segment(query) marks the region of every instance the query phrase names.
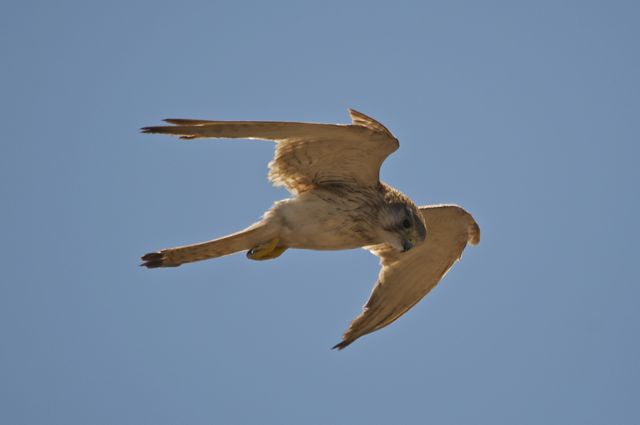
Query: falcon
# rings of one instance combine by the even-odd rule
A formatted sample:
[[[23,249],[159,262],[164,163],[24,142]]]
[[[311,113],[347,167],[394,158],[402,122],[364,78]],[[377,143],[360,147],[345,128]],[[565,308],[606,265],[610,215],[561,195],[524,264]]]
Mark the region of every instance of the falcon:
[[[350,108],[351,124],[251,121],[216,121],[185,119],[164,119],[168,125],[141,128],[141,132],[178,136],[186,141],[201,138],[252,139],[270,140],[276,143],[274,158],[269,164],[269,180],[276,186],[284,186],[293,196],[275,203],[259,221],[239,232],[210,241],[166,249],[144,255],[141,265],[148,268],[171,267],[245,251],[248,258],[254,260],[276,259],[288,249],[340,250],[363,247],[380,258],[381,270],[367,302],[334,348],[343,349],[360,337],[378,330],[392,323],[420,301],[442,278],[460,257],[467,243],[478,244],[480,237],[479,226],[468,212],[456,205],[435,205],[419,207],[401,192],[379,180],[379,170],[384,160],[399,147],[399,142],[384,125],[366,115]]]

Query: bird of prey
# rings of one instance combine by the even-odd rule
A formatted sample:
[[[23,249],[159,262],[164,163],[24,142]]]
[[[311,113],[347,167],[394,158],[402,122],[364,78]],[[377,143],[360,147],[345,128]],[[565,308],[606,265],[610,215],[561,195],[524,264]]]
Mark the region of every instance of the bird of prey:
[[[479,227],[471,215],[457,205],[437,205],[418,207],[404,194],[379,180],[379,170],[386,157],[399,148],[399,142],[384,125],[360,112],[350,109],[351,124],[346,125],[296,122],[216,121],[185,119],[166,119],[167,126],[144,127],[141,132],[173,135],[188,140],[208,138],[261,139],[276,142],[274,159],[269,163],[269,179],[276,186],[284,186],[293,196],[275,203],[258,222],[241,231],[222,238],[196,244],[164,249],[144,255],[142,265],[149,268],[170,267],[245,251],[248,259],[263,260],[276,258],[290,248],[324,250],[339,250],[363,247],[380,257],[381,269],[377,282],[360,315],[355,318],[341,340],[332,348],[343,349],[360,337],[389,325],[410,309],[434,287],[460,257],[467,243],[478,244],[480,236]]]

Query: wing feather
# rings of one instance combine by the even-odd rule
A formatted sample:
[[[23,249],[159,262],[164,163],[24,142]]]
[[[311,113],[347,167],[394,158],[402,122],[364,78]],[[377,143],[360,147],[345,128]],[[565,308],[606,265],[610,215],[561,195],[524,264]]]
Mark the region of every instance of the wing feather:
[[[426,224],[427,234],[425,242],[405,253],[399,253],[386,245],[373,246],[370,250],[380,257],[382,267],[376,284],[362,312],[352,323],[340,343],[333,348],[343,349],[358,338],[388,325],[404,314],[425,296],[442,278],[460,257],[467,243],[478,244],[481,231],[472,216],[463,209],[454,205],[439,205],[435,206],[420,207]]]
[[[210,138],[231,138],[271,140],[277,142],[274,158],[269,165],[269,178],[275,186],[284,186],[293,193],[300,193],[318,186],[333,184],[354,184],[370,186],[379,184],[379,170],[383,160],[400,146],[396,138],[379,122],[355,110],[348,110],[352,119],[352,124],[348,125],[290,122],[246,121],[216,121],[181,119],[167,119],[168,126],[143,127],[142,132],[172,135],[185,139]]]

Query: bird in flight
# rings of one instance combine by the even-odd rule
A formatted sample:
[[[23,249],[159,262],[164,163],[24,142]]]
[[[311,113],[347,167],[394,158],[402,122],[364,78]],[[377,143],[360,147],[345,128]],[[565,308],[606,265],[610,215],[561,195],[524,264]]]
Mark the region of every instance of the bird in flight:
[[[275,203],[258,222],[234,234],[205,242],[165,249],[143,255],[141,265],[150,268],[171,267],[245,251],[248,258],[254,260],[275,259],[291,248],[323,250],[340,250],[363,247],[380,258],[381,270],[372,292],[361,313],[352,322],[340,342],[333,347],[341,350],[362,336],[378,330],[392,323],[416,304],[436,285],[459,258],[467,243],[478,244],[480,237],[479,226],[468,212],[456,205],[435,205],[418,207],[404,194],[379,180],[379,170],[384,160],[399,147],[399,142],[384,125],[360,112],[350,109],[351,125],[294,122],[216,121],[185,119],[166,119],[168,125],[141,128],[143,133],[167,134],[190,140],[201,138],[253,139],[270,140],[276,143],[274,158],[269,164],[269,180],[276,186],[284,186],[293,196]]]

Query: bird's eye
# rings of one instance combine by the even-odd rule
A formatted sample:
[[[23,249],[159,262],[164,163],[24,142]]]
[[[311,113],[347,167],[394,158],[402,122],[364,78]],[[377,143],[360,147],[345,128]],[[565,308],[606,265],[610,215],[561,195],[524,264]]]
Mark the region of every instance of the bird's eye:
[[[402,222],[402,226],[405,228],[410,228],[411,226],[411,222],[407,219],[406,219]]]

